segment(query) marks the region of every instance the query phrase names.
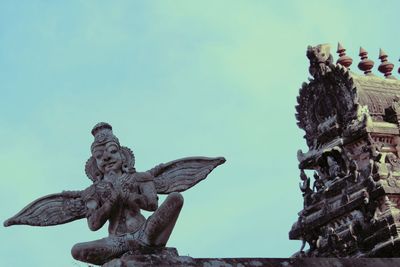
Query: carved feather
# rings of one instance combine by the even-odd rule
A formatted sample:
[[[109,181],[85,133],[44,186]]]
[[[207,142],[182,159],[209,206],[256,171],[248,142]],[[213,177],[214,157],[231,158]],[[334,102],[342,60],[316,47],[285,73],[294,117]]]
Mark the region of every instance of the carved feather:
[[[155,186],[158,194],[168,194],[172,192],[181,192],[187,190],[206,178],[207,176],[212,170],[226,161],[223,157],[212,158],[202,157],[187,157],[159,165],[149,171],[154,177]]]
[[[21,225],[21,224],[35,226],[48,226],[62,224],[85,217],[86,213],[86,210],[84,202],[82,198],[82,191],[68,191],[60,193],[48,195],[40,198],[34,201],[28,205],[17,214],[4,222],[4,226]]]

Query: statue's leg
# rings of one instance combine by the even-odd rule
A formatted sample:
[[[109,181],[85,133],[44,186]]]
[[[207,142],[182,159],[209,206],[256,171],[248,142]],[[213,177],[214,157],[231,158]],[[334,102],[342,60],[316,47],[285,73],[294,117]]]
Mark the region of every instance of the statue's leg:
[[[98,265],[104,264],[106,262],[121,255],[129,250],[129,248],[125,236],[113,236],[93,241],[80,243],[74,245],[71,251],[72,256],[77,260]]]
[[[181,194],[175,192],[170,194],[162,204],[147,220],[140,238],[142,242],[149,246],[157,246],[155,247],[165,246],[173,229],[180,212],[183,205],[183,198]]]

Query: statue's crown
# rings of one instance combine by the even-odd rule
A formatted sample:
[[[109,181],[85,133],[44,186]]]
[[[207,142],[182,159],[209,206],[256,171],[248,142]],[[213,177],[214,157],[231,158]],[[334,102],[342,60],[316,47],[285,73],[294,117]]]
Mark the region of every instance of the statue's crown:
[[[119,141],[117,137],[113,134],[111,125],[105,122],[101,122],[96,124],[93,128],[91,132],[94,137],[94,141],[91,146],[92,151],[93,149],[96,145],[101,145],[106,143],[110,141],[114,141],[115,142],[119,145]]]
[[[95,137],[98,132],[103,130],[104,132],[104,130],[109,131],[111,131],[112,134],[112,126],[109,124],[105,122],[100,122],[95,125],[91,131],[92,135]]]

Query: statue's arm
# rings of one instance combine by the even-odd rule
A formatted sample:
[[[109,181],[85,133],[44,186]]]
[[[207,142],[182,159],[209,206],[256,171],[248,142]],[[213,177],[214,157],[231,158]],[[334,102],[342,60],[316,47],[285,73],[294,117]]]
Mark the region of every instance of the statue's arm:
[[[87,216],[88,225],[90,230],[95,231],[96,231],[101,228],[110,217],[111,214],[114,208],[114,204],[116,203],[117,199],[117,195],[115,191],[111,189],[111,193],[110,195],[100,207],[99,200],[98,200],[94,198],[91,198],[86,201],[86,206],[88,211]]]
[[[101,228],[105,223],[109,217],[111,212],[111,206],[112,205],[107,202],[100,207],[101,208],[93,209],[88,209],[88,215],[87,219],[89,228],[90,230],[95,231]]]
[[[139,185],[139,194],[138,203],[140,208],[149,211],[155,211],[158,207],[158,198],[157,193],[154,182],[154,177],[148,172],[142,172],[144,173],[139,173],[138,172],[139,176],[137,180]]]

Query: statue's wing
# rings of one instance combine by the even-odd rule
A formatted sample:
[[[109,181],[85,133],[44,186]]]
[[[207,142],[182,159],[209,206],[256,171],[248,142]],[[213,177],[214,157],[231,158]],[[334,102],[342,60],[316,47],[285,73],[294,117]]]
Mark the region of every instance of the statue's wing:
[[[207,177],[208,174],[215,168],[225,162],[225,158],[221,157],[214,158],[200,157],[187,157],[159,165],[148,171],[153,175],[156,189],[158,194],[168,194],[172,192],[181,192],[190,188]]]
[[[4,226],[18,225],[44,226],[48,226],[61,224],[84,218],[86,214],[86,208],[82,196],[84,191],[65,191],[61,193],[48,195],[40,198],[34,201],[28,205],[17,214],[4,222]]]

